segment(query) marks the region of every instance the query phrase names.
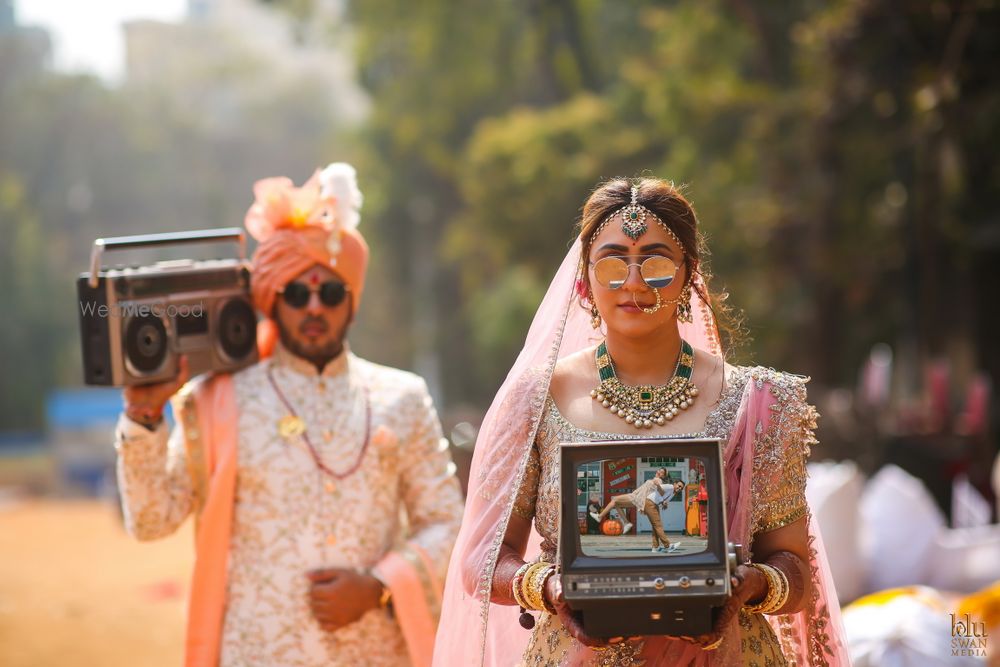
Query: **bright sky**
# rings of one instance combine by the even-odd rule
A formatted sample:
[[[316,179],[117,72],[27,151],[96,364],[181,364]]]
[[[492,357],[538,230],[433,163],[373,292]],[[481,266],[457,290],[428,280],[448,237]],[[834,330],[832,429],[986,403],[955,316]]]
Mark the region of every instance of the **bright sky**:
[[[123,21],[143,18],[170,21],[178,21],[184,17],[188,0],[14,0],[16,21],[20,24],[40,26],[48,30],[53,44],[55,67],[62,71],[86,71],[114,81],[123,73],[124,45],[121,27]]]

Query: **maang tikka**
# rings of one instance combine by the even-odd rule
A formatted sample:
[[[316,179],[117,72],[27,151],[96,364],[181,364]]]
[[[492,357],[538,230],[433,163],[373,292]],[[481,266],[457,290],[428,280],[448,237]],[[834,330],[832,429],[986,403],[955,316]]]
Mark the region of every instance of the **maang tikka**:
[[[622,231],[635,242],[648,231],[647,217],[652,217],[671,237],[684,253],[684,245],[674,231],[668,226],[654,213],[638,202],[639,186],[631,186],[631,199],[629,204],[611,213],[597,228],[590,238],[596,238],[611,221],[620,217]]]
[[[649,212],[647,208],[639,204],[637,200],[638,196],[638,186],[631,186],[631,201],[629,205],[621,209],[622,223],[622,231],[630,238],[634,241],[638,239],[645,234],[648,228],[645,221],[646,217]]]

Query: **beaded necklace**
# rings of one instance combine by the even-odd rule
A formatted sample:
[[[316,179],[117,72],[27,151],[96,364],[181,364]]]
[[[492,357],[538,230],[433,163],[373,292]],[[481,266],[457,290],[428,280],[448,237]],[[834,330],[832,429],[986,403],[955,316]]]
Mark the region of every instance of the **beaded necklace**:
[[[365,408],[365,431],[363,443],[357,459],[350,467],[343,471],[336,471],[332,469],[323,462],[318,451],[309,438],[305,421],[297,414],[278,386],[273,374],[273,367],[269,365],[266,371],[267,377],[275,393],[289,414],[279,420],[278,427],[279,433],[284,439],[300,436],[307,447],[317,469],[327,476],[336,480],[342,480],[356,472],[361,465],[370,442],[371,426],[371,406],[367,387],[362,387],[362,391]]]
[[[595,354],[600,380],[599,386],[591,392],[591,397],[627,423],[636,427],[648,429],[656,425],[662,426],[692,405],[699,391],[692,381],[694,361],[694,349],[682,339],[676,367],[669,381],[664,385],[649,385],[629,386],[622,383],[618,377],[604,340],[598,347]]]

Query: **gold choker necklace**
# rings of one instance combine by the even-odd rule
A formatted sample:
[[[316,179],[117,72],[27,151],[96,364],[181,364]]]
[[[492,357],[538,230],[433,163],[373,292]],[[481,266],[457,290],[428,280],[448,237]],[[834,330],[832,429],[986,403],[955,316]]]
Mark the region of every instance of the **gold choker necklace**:
[[[694,349],[685,341],[681,339],[681,349],[674,372],[667,384],[662,386],[652,385],[628,386],[622,383],[618,377],[604,340],[598,347],[595,354],[601,384],[591,392],[592,398],[628,423],[638,428],[651,428],[655,425],[661,426],[692,405],[699,392],[692,381],[694,360]]]

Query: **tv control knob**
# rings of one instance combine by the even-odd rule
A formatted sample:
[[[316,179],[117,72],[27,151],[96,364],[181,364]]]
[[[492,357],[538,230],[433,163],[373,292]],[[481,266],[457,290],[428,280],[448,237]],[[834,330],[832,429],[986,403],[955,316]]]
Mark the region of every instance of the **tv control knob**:
[[[714,586],[715,584],[715,579],[713,578],[707,578],[705,582],[707,586]]]
[[[657,590],[661,590],[665,588],[666,584],[665,580],[661,577],[657,577],[654,581],[654,586]]]
[[[687,588],[691,586],[691,581],[689,577],[685,575],[680,577],[678,581],[678,585],[682,588]]]

